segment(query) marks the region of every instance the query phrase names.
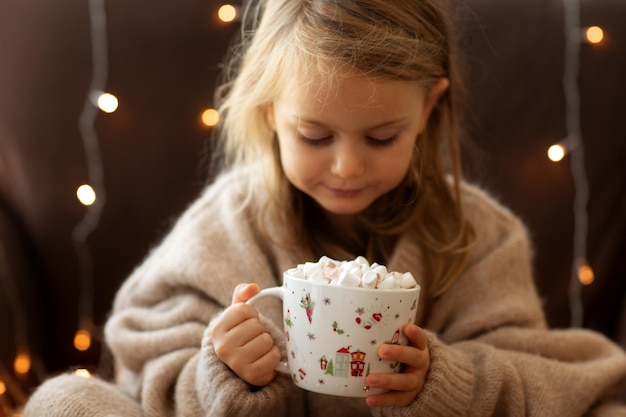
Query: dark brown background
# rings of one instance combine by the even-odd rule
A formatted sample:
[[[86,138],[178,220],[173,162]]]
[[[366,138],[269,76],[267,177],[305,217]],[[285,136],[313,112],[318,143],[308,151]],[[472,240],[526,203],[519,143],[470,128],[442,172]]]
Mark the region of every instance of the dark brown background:
[[[78,322],[79,263],[70,235],[86,210],[73,197],[77,186],[89,180],[78,124],[91,76],[89,19],[86,0],[3,0],[0,4],[0,242],[5,253],[0,258],[0,359],[10,369],[16,348],[16,326],[28,333],[30,348],[46,372],[57,372],[79,365],[93,365],[99,361],[100,343],[85,353],[75,351],[71,342]],[[94,263],[96,324],[103,324],[118,286],[204,185],[211,131],[200,123],[201,110],[210,106],[219,65],[239,24],[222,24],[216,19],[217,0],[153,1],[107,0],[109,68],[108,90],[120,99],[120,107],[114,114],[99,114],[96,124],[104,166],[107,200],[99,226],[88,239]],[[556,0],[468,1],[458,14],[462,50],[466,61],[471,95],[467,108],[467,131],[476,141],[480,153],[467,158],[472,177],[520,215],[529,227],[536,249],[536,279],[550,323],[558,328],[569,326],[568,289],[572,260],[573,204],[574,188],[567,159],[555,165],[544,156],[547,147],[565,136],[563,77],[564,44],[563,5]],[[623,317],[626,280],[626,168],[625,84],[626,64],[626,3],[621,0],[583,0],[581,25],[599,24],[608,36],[601,46],[582,45],[579,89],[582,96],[581,122],[590,188],[588,254],[597,282],[584,289],[585,326],[600,331],[626,346]],[[12,308],[10,286],[17,287],[22,314]],[[32,374],[24,384],[35,384],[41,379]]]

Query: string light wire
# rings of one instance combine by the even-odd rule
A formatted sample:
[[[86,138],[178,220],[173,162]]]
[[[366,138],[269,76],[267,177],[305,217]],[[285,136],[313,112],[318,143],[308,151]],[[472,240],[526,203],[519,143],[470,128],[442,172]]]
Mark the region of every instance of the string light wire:
[[[573,258],[569,290],[569,300],[571,319],[571,327],[583,327],[584,309],[582,301],[582,287],[578,273],[581,263],[586,264],[588,217],[587,209],[589,196],[589,189],[585,166],[585,159],[580,120],[580,94],[578,86],[578,81],[580,66],[580,51],[582,40],[582,33],[580,25],[580,0],[564,0],[565,41],[563,87],[565,98],[566,140],[575,146],[570,146],[570,166],[574,187],[574,201],[573,205],[574,219],[573,246],[572,254]]]
[[[106,199],[103,166],[97,132],[95,128],[95,123],[99,110],[96,104],[99,96],[105,91],[108,74],[107,39],[107,24],[105,4],[104,0],[88,0],[88,6],[90,22],[92,74],[88,92],[78,123],[87,163],[88,177],[89,182],[96,194],[95,203],[87,206],[83,217],[73,230],[72,235],[74,245],[78,256],[80,285],[79,304],[79,328],[92,332],[94,294],[93,257],[88,245],[87,238],[98,226]]]

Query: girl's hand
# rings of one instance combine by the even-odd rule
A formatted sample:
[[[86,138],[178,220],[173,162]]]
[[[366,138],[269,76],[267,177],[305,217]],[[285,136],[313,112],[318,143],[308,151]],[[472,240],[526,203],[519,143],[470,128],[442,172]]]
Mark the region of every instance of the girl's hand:
[[[402,373],[380,374],[370,374],[365,381],[370,387],[389,389],[386,393],[366,397],[366,403],[372,407],[407,406],[412,402],[423,388],[430,365],[430,357],[426,333],[419,327],[410,323],[404,327],[403,331],[409,340],[409,346],[404,346],[387,344],[380,347],[378,351],[380,358],[391,361],[398,361],[404,364],[404,369]]]
[[[257,284],[239,284],[234,291],[231,304],[215,322],[212,329],[212,335],[216,355],[236,374],[243,380],[254,386],[265,386],[277,375],[275,369],[281,358],[281,353],[271,337],[265,330],[259,319],[259,315],[254,306],[244,303],[260,291]]]

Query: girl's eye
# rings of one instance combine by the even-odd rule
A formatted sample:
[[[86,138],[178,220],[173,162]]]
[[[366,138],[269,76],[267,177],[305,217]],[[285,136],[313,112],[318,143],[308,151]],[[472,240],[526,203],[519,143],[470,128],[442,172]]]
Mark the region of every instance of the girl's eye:
[[[386,146],[390,145],[395,142],[396,138],[397,140],[397,135],[396,135],[386,138],[373,138],[375,137],[366,136],[367,141],[372,145],[375,146]]]
[[[331,142],[334,136],[330,135],[321,137],[312,137],[306,136],[299,132],[297,132],[297,137],[302,141],[308,145],[313,146],[323,146]],[[372,146],[378,147],[388,146],[394,143],[398,136],[399,135],[394,135],[389,137],[383,138],[378,138],[369,136],[365,136],[366,141]]]
[[[297,136],[300,137],[298,138],[307,144],[313,146],[320,146],[324,145],[328,143],[332,140],[332,136],[331,135],[323,137],[308,137],[304,135],[299,132],[297,132]]]

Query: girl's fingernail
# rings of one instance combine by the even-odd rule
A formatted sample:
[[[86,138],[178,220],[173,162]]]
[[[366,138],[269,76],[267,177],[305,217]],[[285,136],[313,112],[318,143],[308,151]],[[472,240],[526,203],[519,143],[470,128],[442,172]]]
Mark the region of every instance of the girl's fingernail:
[[[390,356],[392,351],[391,352],[391,348],[388,346],[383,346],[381,349],[381,356],[386,357]]]
[[[379,377],[374,375],[370,375],[368,379],[368,380],[369,385],[376,385],[380,382],[380,378]]]

